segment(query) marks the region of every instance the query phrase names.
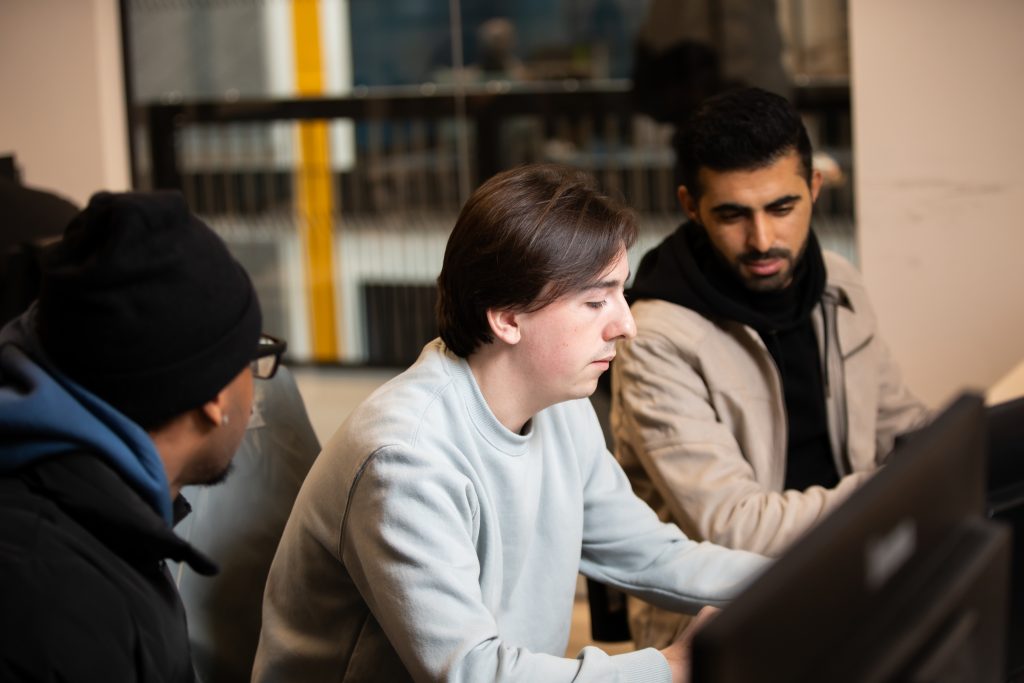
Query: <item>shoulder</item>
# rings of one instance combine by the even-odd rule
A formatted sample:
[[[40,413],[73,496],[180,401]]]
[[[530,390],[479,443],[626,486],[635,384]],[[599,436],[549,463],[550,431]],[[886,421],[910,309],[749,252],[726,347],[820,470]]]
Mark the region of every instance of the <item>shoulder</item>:
[[[325,452],[333,449],[337,443],[346,451],[361,453],[365,456],[381,447],[396,444],[413,445],[422,430],[440,427],[455,419],[460,401],[452,370],[456,362],[442,351],[441,347],[432,343],[427,346],[416,363],[380,387],[352,412],[324,447]]]
[[[436,343],[429,344],[415,364],[382,386],[353,411],[324,445],[303,485],[304,497],[313,497],[319,505],[342,506],[338,491],[352,491],[358,481],[361,488],[376,480],[382,486],[397,486],[409,479],[430,472],[437,474],[452,469],[452,461],[457,459],[467,435],[474,434],[459,382],[455,376],[457,362]],[[374,475],[386,469],[388,476]],[[389,482],[388,477],[398,477]]]
[[[826,283],[827,288],[839,296],[840,304],[843,304],[859,317],[862,316],[866,319],[874,320],[874,314],[869,295],[860,272],[855,266],[839,254],[829,251],[822,251],[826,267],[827,278]]]
[[[632,370],[650,374],[657,361],[662,361],[675,368],[679,363],[696,368],[709,364],[716,365],[733,363],[737,354],[747,357],[751,352],[754,334],[741,323],[735,321],[710,319],[691,309],[661,300],[646,300],[635,303],[633,308],[638,332],[633,339],[619,343],[616,364],[622,363],[620,367],[630,366]]]
[[[677,304],[657,299],[645,299],[637,302],[631,308],[637,328],[637,335],[633,343],[668,343],[674,346],[685,347],[696,347],[703,343],[708,336],[715,333],[716,327],[714,322],[693,310]]]
[[[840,254],[827,250],[822,251],[826,269],[826,277],[828,285],[834,286],[843,289],[855,289],[860,292],[864,290],[863,278],[858,268]]]

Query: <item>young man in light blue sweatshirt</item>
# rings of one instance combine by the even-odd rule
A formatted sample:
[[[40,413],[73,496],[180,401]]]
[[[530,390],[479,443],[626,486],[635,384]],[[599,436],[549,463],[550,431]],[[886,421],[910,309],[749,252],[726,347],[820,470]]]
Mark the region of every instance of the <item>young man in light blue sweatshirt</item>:
[[[626,250],[636,238],[635,218],[627,209],[599,193],[588,175],[556,166],[529,166],[499,174],[480,187],[467,202],[450,237],[438,282],[440,339],[429,343],[413,366],[373,394],[345,422],[325,446],[299,494],[276,555],[265,591],[263,629],[252,680],[260,682],[295,681],[659,681],[686,681],[687,641],[613,657],[588,646],[574,659],[564,658],[578,572],[665,607],[690,612],[731,599],[764,564],[759,556],[688,540],[675,525],[664,525],[634,493],[608,450],[588,397],[614,355],[614,343],[636,333],[622,290],[629,274]]]

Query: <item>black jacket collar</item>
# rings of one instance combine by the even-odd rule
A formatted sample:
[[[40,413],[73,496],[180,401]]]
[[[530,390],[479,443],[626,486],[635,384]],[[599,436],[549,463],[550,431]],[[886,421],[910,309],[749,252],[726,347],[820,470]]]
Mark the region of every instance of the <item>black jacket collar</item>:
[[[36,462],[9,476],[18,478],[36,494],[52,502],[106,545],[126,559],[139,563],[156,563],[167,559],[188,564],[199,574],[210,575],[217,573],[217,566],[206,556],[177,535],[118,474],[99,459],[87,453],[67,453]]]

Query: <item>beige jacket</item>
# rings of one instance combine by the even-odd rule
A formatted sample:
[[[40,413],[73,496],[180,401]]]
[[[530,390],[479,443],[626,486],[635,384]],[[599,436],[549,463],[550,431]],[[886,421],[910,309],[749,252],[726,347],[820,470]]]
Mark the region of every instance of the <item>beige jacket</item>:
[[[613,367],[612,423],[618,456],[639,493],[666,518],[676,521],[690,536],[770,555],[778,555],[793,539],[828,512],[889,455],[897,436],[921,426],[927,419],[927,409],[903,386],[899,372],[877,330],[875,317],[858,272],[840,256],[824,251],[828,279],[822,303],[812,315],[822,355],[833,453],[842,479],[836,489],[811,488],[803,492],[783,490],[787,447],[786,420],[780,376],[766,347],[754,330],[738,323],[716,324],[689,309],[660,300],[643,300],[632,306],[639,334],[632,341],[620,343]]]
[[[773,360],[756,331],[736,322],[715,323],[687,308],[661,300],[642,300],[632,306],[638,330],[635,340],[619,343],[613,369],[612,425],[618,457],[639,496],[645,499],[665,521],[675,521],[689,537],[774,556],[780,554],[791,542],[840,503],[887,458],[897,437],[926,423],[927,409],[903,386],[898,369],[877,330],[876,319],[858,271],[838,255],[824,251],[828,282],[821,302],[812,315],[823,361],[830,435],[841,482],[833,489],[783,490],[787,449],[787,425],[780,377]]]

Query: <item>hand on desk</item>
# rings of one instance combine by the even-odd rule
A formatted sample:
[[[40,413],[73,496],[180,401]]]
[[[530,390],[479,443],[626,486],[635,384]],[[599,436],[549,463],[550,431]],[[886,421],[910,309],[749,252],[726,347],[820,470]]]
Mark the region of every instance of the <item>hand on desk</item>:
[[[711,606],[704,606],[696,617],[686,629],[679,636],[675,642],[660,651],[668,662],[671,670],[673,683],[689,683],[691,670],[691,646],[694,634],[718,613],[719,609]]]

